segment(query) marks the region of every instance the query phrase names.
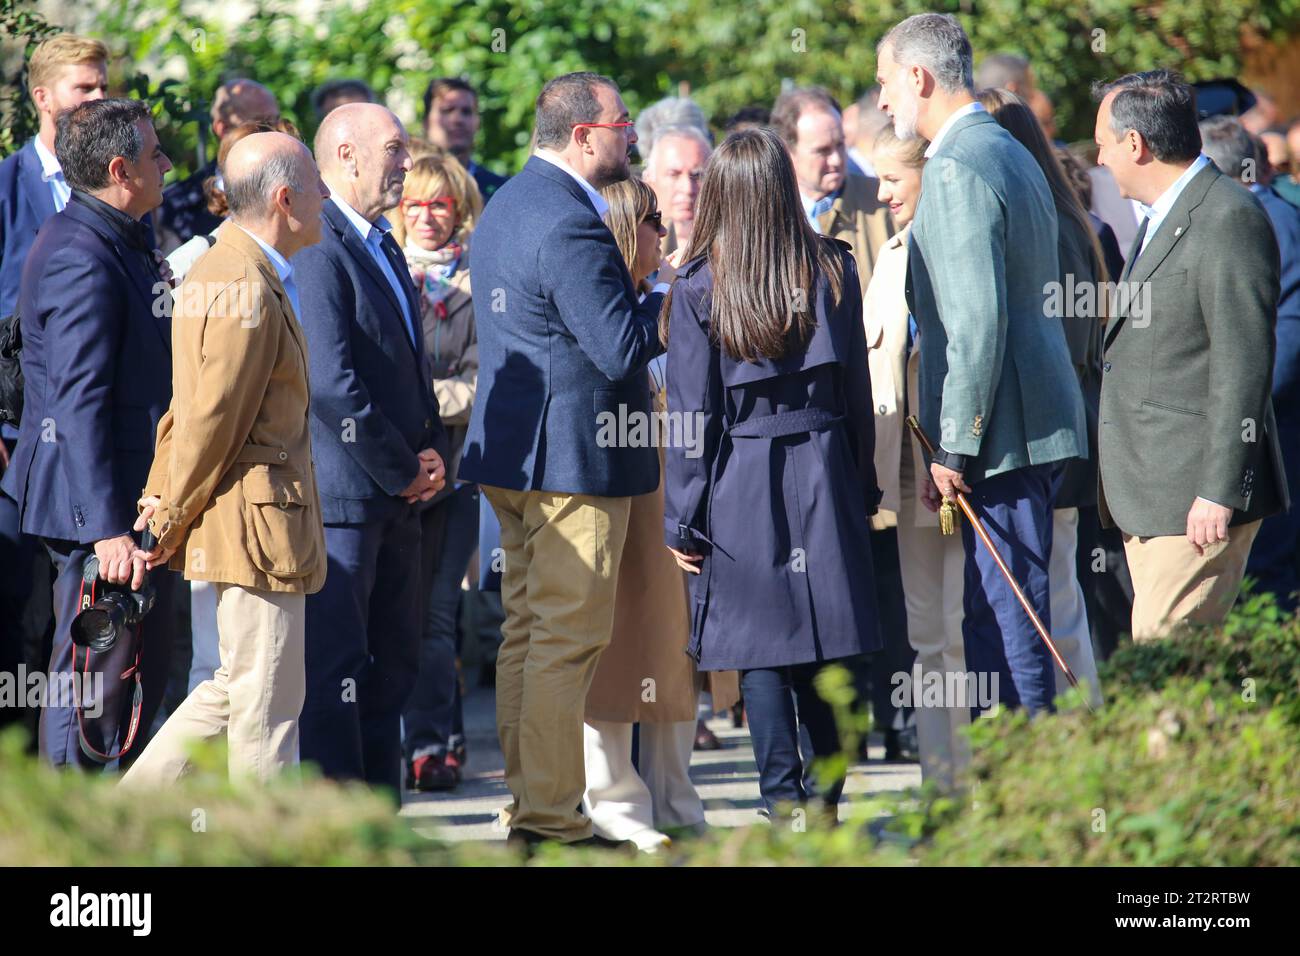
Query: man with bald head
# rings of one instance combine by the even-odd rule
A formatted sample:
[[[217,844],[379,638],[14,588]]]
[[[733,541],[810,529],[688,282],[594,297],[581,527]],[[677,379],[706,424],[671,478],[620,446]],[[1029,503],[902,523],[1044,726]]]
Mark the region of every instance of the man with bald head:
[[[328,194],[306,146],[286,133],[270,132],[249,135],[231,148],[224,169],[230,217],[217,231],[213,248],[194,265],[175,294],[172,358],[173,400],[158,426],[156,449],[134,530],[149,528],[158,539],[154,550],[135,554],[151,568],[165,564],[192,580],[211,581],[216,589],[220,664],[212,678],[199,684],[158,733],[122,781],[140,787],[176,781],[188,768],[187,749],[191,741],[227,735],[231,778],[264,780],[298,762],[298,721],[305,694],[305,601],[325,580],[326,556],[308,420],[308,370],[297,281],[289,257],[320,240],[322,203]]]
[[[400,715],[417,673],[421,607],[431,569],[422,568],[421,508],[445,485],[444,436],[424,354],[418,294],[382,212],[397,206],[411,162],[407,134],[395,115],[378,104],[345,104],[325,116],[316,136],[315,155],[331,197],[324,204],[321,242],[296,256],[311,371],[311,426],[330,567],[324,588],[308,600],[307,697],[302,720],[301,759],[314,762],[332,779],[360,779],[398,791],[401,771]]]
[[[196,235],[208,235],[221,224],[221,220],[209,211],[203,189],[203,182],[217,174],[216,152],[214,148],[212,160],[185,179],[175,183],[166,190],[162,207],[158,213],[158,238],[160,247],[167,255]],[[276,98],[265,86],[251,79],[242,78],[228,81],[216,90],[210,112],[212,132],[218,147],[227,134],[244,123],[257,120],[273,124],[279,119],[280,111]]]

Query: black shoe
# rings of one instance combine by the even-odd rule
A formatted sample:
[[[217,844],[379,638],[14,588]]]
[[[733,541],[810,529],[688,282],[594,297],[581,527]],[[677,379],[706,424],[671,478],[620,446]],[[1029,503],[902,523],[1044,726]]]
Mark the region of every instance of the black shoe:
[[[900,731],[892,729],[885,731],[885,762],[916,762],[920,759],[915,732],[910,729]]]

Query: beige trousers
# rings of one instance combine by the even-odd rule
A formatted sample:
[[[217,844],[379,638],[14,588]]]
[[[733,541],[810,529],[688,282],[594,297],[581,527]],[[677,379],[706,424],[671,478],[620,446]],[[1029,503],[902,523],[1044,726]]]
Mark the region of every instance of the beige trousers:
[[[1053,540],[1049,563],[1049,600],[1051,620],[1050,633],[1061,655],[1079,682],[1087,687],[1088,700],[1095,709],[1102,704],[1094,652],[1082,587],[1079,581],[1076,561],[1079,515],[1078,508],[1061,508],[1053,511]],[[1064,694],[1071,685],[1058,665],[1055,669],[1056,695]]]
[[[898,545],[910,644],[917,653],[914,671],[926,675],[966,672],[962,631],[965,554],[960,533],[944,537],[936,526],[916,526],[919,504],[909,438],[904,442],[900,478],[900,510],[898,516]],[[961,732],[970,722],[968,706],[924,706],[916,699],[915,716],[923,779],[936,781],[942,790],[952,791],[970,760],[969,744]]]
[[[1179,623],[1214,624],[1222,621],[1238,595],[1250,549],[1261,524],[1256,522],[1229,528],[1228,539],[1206,548],[1200,556],[1184,535],[1157,536],[1141,538],[1125,534],[1123,539],[1134,590],[1132,633],[1135,641],[1152,640],[1164,636]]]
[[[298,763],[298,723],[305,696],[305,594],[256,590],[228,584],[216,584],[220,665],[211,679],[201,682],[167,721],[122,779],[123,786],[143,787],[174,782],[186,773],[189,765],[188,751],[193,742],[227,735],[230,778],[264,780]]]
[[[506,614],[497,664],[496,697],[498,730],[512,802],[501,814],[506,825],[568,843],[592,834],[591,821],[578,810],[586,787],[584,768],[584,705],[600,654],[612,637],[617,573],[627,533],[631,499],[517,490],[481,486],[499,519],[503,552],[502,599]]]

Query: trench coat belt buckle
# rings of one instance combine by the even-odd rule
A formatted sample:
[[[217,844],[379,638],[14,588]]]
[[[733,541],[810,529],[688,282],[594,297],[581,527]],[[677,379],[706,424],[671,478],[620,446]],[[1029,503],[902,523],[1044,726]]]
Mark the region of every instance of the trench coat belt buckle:
[[[276,447],[247,444],[240,450],[235,460],[236,463],[249,463],[275,465],[282,465],[287,464],[289,455],[285,449]]]
[[[754,417],[728,425],[727,430],[732,438],[776,438],[823,430],[843,420],[843,416],[825,408],[810,407],[801,409]]]

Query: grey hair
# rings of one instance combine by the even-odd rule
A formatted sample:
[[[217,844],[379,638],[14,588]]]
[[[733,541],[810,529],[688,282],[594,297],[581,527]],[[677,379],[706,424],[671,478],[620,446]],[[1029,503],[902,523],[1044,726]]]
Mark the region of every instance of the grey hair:
[[[232,217],[256,219],[266,215],[270,207],[273,193],[282,186],[286,186],[296,193],[302,191],[299,156],[289,150],[281,150],[274,153],[249,173],[237,179],[224,174],[226,201]]]
[[[1025,57],[1007,53],[995,53],[987,56],[982,60],[976,75],[976,86],[981,89],[991,89],[1002,88],[1017,92],[1030,80],[1030,62]]]
[[[712,153],[713,145],[708,136],[697,127],[689,125],[675,125],[662,127],[656,130],[653,140],[645,154],[645,167],[652,166],[654,153],[659,144],[673,138],[692,140],[703,146],[708,153]]]
[[[890,48],[894,60],[904,66],[920,66],[932,73],[939,87],[949,93],[974,91],[972,46],[965,32],[954,16],[944,14],[924,13],[910,16],[889,30],[877,46],[877,55],[886,48]]]
[[[670,128],[690,127],[700,132],[711,150],[714,142],[707,120],[700,106],[690,99],[683,97],[669,97],[658,101],[641,111],[636,122],[636,130],[638,141],[638,151],[647,158],[653,149],[656,138]]]
[[[1257,143],[1237,117],[1219,115],[1203,120],[1199,125],[1202,141],[1202,150],[1222,173],[1245,183],[1249,174],[1259,175],[1260,157]]]

